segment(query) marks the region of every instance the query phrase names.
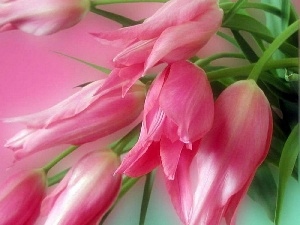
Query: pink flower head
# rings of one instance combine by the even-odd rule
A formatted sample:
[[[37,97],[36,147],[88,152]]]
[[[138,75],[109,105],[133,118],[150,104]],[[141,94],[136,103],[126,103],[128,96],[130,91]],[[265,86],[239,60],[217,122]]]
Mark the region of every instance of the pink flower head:
[[[0,225],[32,225],[36,220],[39,214],[40,210],[40,206],[42,201],[45,194],[46,186],[46,176],[43,170],[30,170],[26,171],[23,171],[16,174],[11,177],[5,182],[0,186]]]
[[[117,197],[121,184],[121,175],[112,175],[120,164],[118,156],[111,151],[94,151],[86,155],[77,162],[67,174],[52,193],[45,198],[42,204],[41,215],[47,217],[44,225],[65,225],[76,224],[81,225],[94,224],[96,225],[110,207]]]
[[[194,151],[197,145],[198,140],[208,132],[211,127],[213,119],[213,95],[209,83],[203,70],[186,61],[180,61],[170,65],[157,77],[147,95],[145,104],[144,115],[141,133],[138,141],[131,151],[127,154],[117,172],[122,172],[130,176],[139,176],[147,173],[160,164],[162,164],[165,173],[168,179],[174,179],[176,170],[182,151]]]
[[[263,162],[269,150],[272,133],[272,118],[270,106],[267,99],[261,90],[253,80],[248,80],[244,81],[239,81],[228,87],[218,98],[215,103],[215,118],[212,128],[209,132],[202,140],[197,154],[194,158],[195,162],[192,167],[191,174],[193,180],[183,176],[179,183],[179,191],[188,186],[190,189],[186,192],[179,193],[176,189],[176,185],[169,185],[171,190],[170,194],[173,201],[174,205],[185,224],[192,225],[218,225],[223,217],[227,219],[227,224],[234,225],[236,209],[240,201],[246,193],[258,166]],[[189,201],[185,201],[185,195],[192,196]],[[178,201],[178,194],[181,194],[182,202]]]
[[[171,0],[166,3],[153,15],[147,19],[141,24],[120,29],[116,31],[108,32],[104,32],[93,34],[98,40],[104,43],[113,43],[119,42],[126,48],[113,59],[116,67],[130,67],[141,64],[142,68],[139,72],[131,75],[128,79],[128,87],[132,84],[150,68],[159,63],[164,62],[170,63],[181,60],[185,60],[195,55],[207,42],[220,26],[222,21],[223,11],[219,8],[217,0],[195,0],[191,1],[183,0]]]
[[[0,32],[9,30],[18,29],[23,31],[29,33],[36,35],[45,35],[54,33],[60,30],[68,28],[78,23],[87,12],[89,10],[90,2],[89,0],[41,0],[43,1],[35,0],[0,0]]]
[[[57,145],[64,144],[80,145],[89,142],[115,134],[122,129],[127,129],[140,122],[140,116],[143,110],[143,106],[145,98],[145,87],[142,83],[138,83],[132,86],[127,95],[123,98],[121,97],[122,87],[122,83],[114,84],[95,95],[96,91],[100,88],[104,81],[103,79],[92,83],[84,87],[79,91],[70,97],[58,104],[44,111],[30,115],[21,117],[6,119],[5,122],[19,122],[24,123],[27,127],[8,140],[5,146],[13,150],[16,158],[19,159],[35,152],[49,148]],[[113,136],[116,139],[120,138],[120,134]]]

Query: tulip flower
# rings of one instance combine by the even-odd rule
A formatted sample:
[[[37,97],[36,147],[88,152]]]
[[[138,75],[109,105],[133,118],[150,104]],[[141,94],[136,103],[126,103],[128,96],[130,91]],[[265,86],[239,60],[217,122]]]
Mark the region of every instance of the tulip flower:
[[[46,186],[46,176],[43,170],[28,170],[22,171],[16,174],[11,177],[5,182],[0,186],[0,225],[29,225],[34,224],[39,214],[40,210],[40,206],[42,201],[45,194]]]
[[[110,43],[118,43],[125,48],[113,60],[116,67],[138,67],[141,69],[129,77],[127,86],[129,87],[150,68],[157,64],[162,62],[171,63],[181,60],[185,60],[195,55],[208,41],[217,31],[221,24],[223,15],[223,11],[219,8],[217,0],[195,0],[191,1],[181,0],[171,0],[166,3],[153,15],[147,19],[141,24],[120,29],[116,31],[109,32],[93,33],[97,40],[105,44]]]
[[[247,80],[237,82],[228,87],[218,98],[215,103],[215,118],[212,128],[208,133],[201,141],[199,149],[192,164],[194,170],[190,171],[194,184],[187,177],[182,177],[180,183],[179,188],[189,186],[188,192],[181,195],[182,202],[176,201],[179,197],[175,195],[180,193],[174,189],[171,184],[169,186],[171,190],[170,194],[179,215],[183,215],[184,219],[184,224],[193,225],[218,225],[224,216],[228,224],[235,225],[235,212],[240,201],[246,193],[258,167],[263,161],[267,155],[270,145],[272,134],[272,120],[271,109],[267,99],[262,91],[253,80]],[[184,195],[192,196],[193,200],[185,201]]]
[[[73,95],[53,107],[41,112],[27,116],[12,118],[4,120],[6,122],[19,122],[24,123],[27,127],[8,140],[5,146],[13,150],[15,158],[19,159],[31,154],[57,145],[64,144],[79,145],[99,139],[113,136],[117,141],[123,134],[117,131],[123,130],[128,132],[132,127],[140,122],[145,96],[145,87],[142,83],[138,83],[133,86],[124,98],[121,97],[122,87],[121,83],[112,85],[111,87],[104,89],[99,93],[95,94],[98,89],[103,84],[104,80],[100,80],[89,84]]]
[[[170,65],[157,77],[147,95],[144,110],[144,115],[141,132],[138,142],[125,157],[117,172],[124,173],[129,176],[140,176],[149,172],[161,163],[167,179],[174,179],[175,173],[183,151],[194,151],[197,141],[203,137],[211,128],[213,120],[213,95],[209,83],[203,70],[188,62],[184,61],[180,61]]]
[[[45,225],[65,225],[76,224],[81,225],[94,224],[98,224],[100,220],[116,199],[121,185],[121,175],[113,175],[116,169],[119,165],[119,158],[113,151],[95,151],[87,154],[76,163],[54,190],[54,191],[47,196],[42,203],[41,211],[41,215],[46,217]]]
[[[62,1],[56,0],[41,0],[43,1],[35,0],[0,0],[0,32],[3,31],[18,29],[22,31],[36,35],[45,35],[54,33],[60,30],[68,28],[78,23],[87,12],[89,10],[90,4],[90,0],[66,0]]]

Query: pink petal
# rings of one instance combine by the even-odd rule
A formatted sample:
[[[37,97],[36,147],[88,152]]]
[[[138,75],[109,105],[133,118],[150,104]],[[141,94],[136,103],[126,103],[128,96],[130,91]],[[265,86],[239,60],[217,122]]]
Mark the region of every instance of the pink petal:
[[[178,141],[172,143],[169,139],[162,137],[160,144],[160,153],[163,169],[167,179],[172,180],[174,179],[177,169],[179,162],[180,156],[184,145],[182,142]]]
[[[120,167],[116,170],[116,173],[123,173],[131,177],[138,177],[146,174],[150,172],[155,168],[161,163],[159,154],[160,148],[159,143],[157,142],[147,142],[145,143],[137,143],[127,154],[124,158],[122,162]]]
[[[196,150],[191,150],[184,148],[181,153],[176,172],[174,179],[172,180],[166,178],[166,185],[174,207],[181,220],[184,224],[188,224],[189,219],[192,212],[192,206],[193,200],[191,179],[193,175],[189,173],[192,160],[197,152]],[[197,145],[200,143],[195,143],[194,149],[197,149]]]
[[[231,213],[227,212],[229,222],[234,214],[235,208],[245,192],[257,168],[262,162],[267,155],[270,144],[270,139],[272,132],[272,119],[270,106],[265,96],[253,80],[249,80],[237,82],[229,87],[220,95],[215,104],[215,119],[213,127],[210,131],[203,139],[196,157],[198,168],[198,183],[194,197],[193,216],[190,222],[191,225],[217,224],[225,214],[228,206],[230,208]]]
[[[185,143],[192,142],[201,138],[208,132],[212,125],[214,110],[213,96],[211,88],[204,71],[190,63],[183,61],[171,64],[170,71],[162,89],[159,99],[159,103],[162,109],[171,120],[178,125],[178,134],[181,140]]]

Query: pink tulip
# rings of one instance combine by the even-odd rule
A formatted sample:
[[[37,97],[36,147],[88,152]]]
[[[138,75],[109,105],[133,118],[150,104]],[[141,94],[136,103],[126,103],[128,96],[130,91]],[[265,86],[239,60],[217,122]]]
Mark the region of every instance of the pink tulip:
[[[41,211],[41,215],[46,217],[45,225],[71,225],[69,224],[87,225],[98,224],[100,220],[115,200],[118,194],[121,184],[122,179],[120,175],[113,175],[116,169],[119,165],[119,158],[111,151],[96,151],[87,154],[77,162],[67,174],[65,178],[61,181],[54,191],[43,200]]]
[[[145,96],[145,86],[141,83],[135,84],[124,98],[121,97],[122,87],[122,83],[114,84],[95,95],[96,91],[100,88],[105,80],[96,81],[84,87],[79,91],[70,97],[53,107],[38,113],[26,116],[3,120],[6,122],[20,122],[25,124],[27,128],[22,130],[9,140],[8,140],[5,146],[12,149],[17,160],[31,154],[57,145],[64,144],[80,145],[89,142],[102,138],[111,137],[113,134],[115,139],[119,139],[121,134],[116,133],[124,128],[127,132],[135,125],[140,122]]]
[[[99,41],[105,43],[115,43],[119,42],[126,48],[113,59],[116,67],[129,67],[142,64],[141,70],[127,78],[130,86],[133,83],[149,69],[159,63],[165,62],[170,63],[181,60],[185,60],[195,55],[207,42],[216,32],[220,26],[222,21],[223,11],[219,8],[217,0],[195,0],[191,1],[181,0],[171,0],[166,3],[153,15],[147,19],[141,24],[120,29],[116,31],[96,33],[93,34]]]
[[[126,174],[130,176],[139,176],[147,173],[160,164],[162,164],[165,174],[168,179],[174,179],[175,173],[183,151],[194,151],[195,147],[195,143],[207,133],[211,127],[213,120],[213,95],[209,83],[203,70],[186,61],[180,61],[170,65],[157,77],[147,95],[145,104],[143,121],[141,133],[138,141],[131,151],[127,154],[117,172]]]
[[[44,196],[46,187],[46,176],[43,170],[32,170],[28,171],[23,171],[16,174],[11,177],[5,182],[0,186],[0,225],[33,225],[38,216],[40,211],[40,206]]]
[[[90,2],[89,0],[41,0],[43,1],[35,0],[0,0],[0,32],[9,30],[18,29],[23,31],[29,33],[36,35],[45,35],[54,33],[60,30],[68,28],[78,23],[87,12],[89,10]]]
[[[237,82],[226,89],[217,99],[215,105],[215,117],[213,127],[209,132],[202,140],[197,154],[194,158],[195,164],[190,174],[193,178],[193,182],[188,178],[182,176],[177,189],[181,190],[182,194],[170,184],[171,191],[170,194],[179,215],[183,215],[184,224],[193,225],[218,225],[223,217],[227,219],[227,224],[235,225],[235,212],[240,201],[246,193],[258,166],[263,162],[268,152],[272,135],[272,118],[270,106],[267,99],[261,90],[253,80],[246,80]],[[190,187],[187,193],[182,192],[181,188]],[[185,196],[192,196],[192,200],[185,201]],[[176,201],[178,198],[182,198],[182,202]],[[175,196],[180,193],[181,197]]]

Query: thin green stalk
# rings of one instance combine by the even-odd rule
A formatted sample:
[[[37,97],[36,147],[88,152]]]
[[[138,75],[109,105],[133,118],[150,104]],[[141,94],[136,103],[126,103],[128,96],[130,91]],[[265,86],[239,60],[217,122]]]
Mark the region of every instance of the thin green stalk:
[[[152,190],[154,181],[155,173],[154,171],[148,174],[147,174],[145,183],[144,188],[143,196],[142,201],[140,215],[139,225],[144,225],[146,217],[148,207]]]
[[[169,0],[95,0],[91,2],[93,3],[91,4],[96,5],[105,5],[109,4],[124,3],[131,3],[148,2],[159,2],[164,3],[168,1]]]
[[[66,174],[70,169],[71,168],[68,168],[49,178],[48,179],[48,183],[47,181],[48,187],[49,187],[60,182]]]
[[[140,22],[138,21],[133,20],[129,18],[122,16],[121,15],[110,12],[97,8],[93,6],[91,6],[90,11],[94,13],[102,16],[106,18],[114,21],[120,24],[125,27],[140,24]]]
[[[52,167],[53,167],[64,158],[78,148],[80,146],[71,146],[66,150],[64,151],[60,154],[53,160],[47,164],[42,168],[45,172],[47,174]]]
[[[248,79],[252,79],[256,81],[261,73],[265,65],[275,51],[294,33],[299,29],[299,24],[300,24],[299,20],[292,24],[283,32],[275,38],[268,48],[262,55],[258,61],[256,63],[253,68],[248,77]]]
[[[222,69],[210,72],[207,73],[208,79],[211,81],[219,79],[228,77],[243,76],[248,76],[249,74],[253,69],[256,64],[257,63],[253,63],[246,66],[231,68]],[[262,69],[262,71],[263,71],[280,68],[285,68],[298,67],[299,65],[299,58],[284,58],[286,59],[275,60],[271,60],[265,64],[264,65]]]
[[[243,55],[239,53],[231,53],[225,52],[223,53],[215,54],[206,58],[197,60],[195,63],[197,65],[201,67],[203,67],[211,63],[212,61],[223,58],[234,58],[245,59],[244,55]]]

